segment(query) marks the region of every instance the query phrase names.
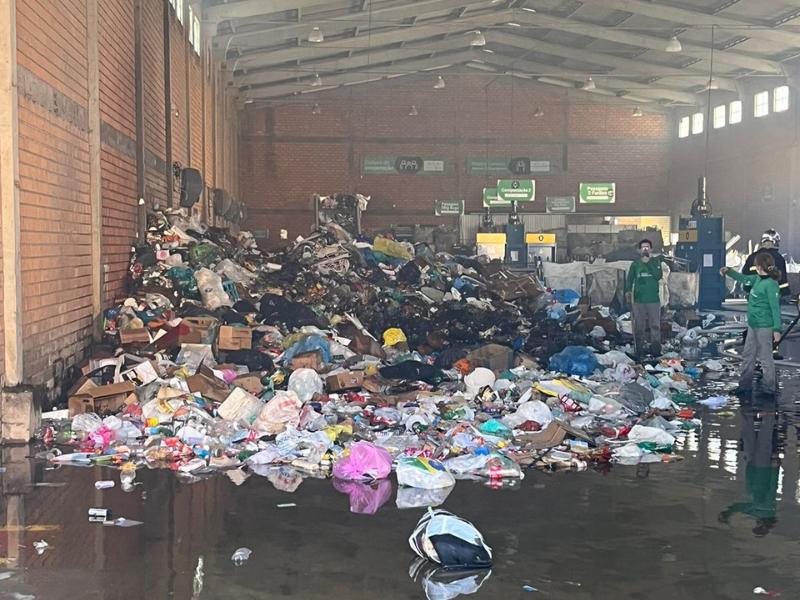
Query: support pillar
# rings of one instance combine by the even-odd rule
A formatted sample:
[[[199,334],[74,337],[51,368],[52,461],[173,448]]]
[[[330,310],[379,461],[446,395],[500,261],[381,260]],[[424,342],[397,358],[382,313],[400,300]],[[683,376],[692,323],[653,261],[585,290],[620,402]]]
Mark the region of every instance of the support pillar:
[[[103,323],[102,314],[104,267],[102,253],[102,184],[101,161],[101,125],[100,102],[99,67],[99,25],[98,0],[87,0],[87,39],[88,61],[88,108],[90,172],[89,191],[92,228],[91,232],[93,337],[97,341],[101,340]]]

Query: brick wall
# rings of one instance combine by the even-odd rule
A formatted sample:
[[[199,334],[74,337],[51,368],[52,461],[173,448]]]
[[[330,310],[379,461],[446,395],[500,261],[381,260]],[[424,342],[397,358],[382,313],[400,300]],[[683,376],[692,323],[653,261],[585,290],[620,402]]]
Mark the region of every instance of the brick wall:
[[[445,90],[432,90],[433,76],[429,74],[303,96],[303,100],[287,100],[264,107],[247,107],[242,115],[240,178],[242,196],[250,207],[252,229],[269,229],[274,243],[279,229],[288,228],[291,237],[307,232],[313,220],[310,210],[312,194],[351,191],[373,196],[364,224],[375,229],[393,223],[442,223],[432,214],[435,199],[465,199],[468,211],[480,211],[482,187],[492,187],[498,176],[469,175],[466,167],[468,158],[519,156],[551,161],[552,173],[535,175],[537,201],[525,210],[543,213],[545,195],[576,195],[580,181],[615,181],[618,200],[611,212],[629,214],[663,212],[669,156],[668,119],[663,113],[646,113],[642,118],[632,118],[632,107],[595,98],[586,94],[500,78],[491,83],[485,74],[447,72]],[[362,158],[402,155],[446,160],[445,175],[362,175]],[[608,207],[579,206],[579,212],[610,212]],[[311,115],[313,103],[320,105],[320,115]],[[417,106],[418,116],[408,116],[411,105]],[[533,116],[538,106],[546,113],[541,117]]]
[[[48,3],[44,0],[17,0],[17,51],[19,90],[20,230],[25,384],[44,387],[51,397],[57,396],[63,373],[86,355],[92,339],[94,285],[91,235],[89,115],[89,61],[87,0]],[[103,274],[100,300],[106,307],[124,297],[130,248],[136,241],[137,221],[136,92],[134,0],[99,0],[98,7],[99,102],[101,123],[100,180],[102,214],[101,255]],[[167,199],[166,140],[170,135],[174,160],[202,169],[205,154],[209,176],[218,167],[213,161],[215,156],[232,166],[236,156],[229,146],[215,153],[210,136],[204,149],[202,122],[214,123],[214,114],[225,110],[215,99],[210,82],[201,75],[200,59],[190,50],[183,27],[173,13],[169,14],[172,100],[178,111],[169,134],[166,130],[164,47],[164,7],[168,0],[142,0],[145,176],[147,199],[164,205]],[[233,117],[231,104],[218,119],[231,124]]]
[[[775,227],[782,235],[782,250],[800,257],[800,243],[797,214],[800,203],[800,141],[797,130],[800,120],[797,94],[792,90],[789,111],[758,118],[753,117],[753,93],[774,86],[747,87],[741,97],[743,102],[743,118],[741,123],[710,131],[707,153],[705,133],[677,139],[678,119],[691,112],[677,112],[669,128],[673,148],[669,178],[669,200],[676,214],[687,214],[696,193],[697,178],[703,174],[708,160],[707,192],[715,214],[724,216],[726,229],[742,235],[744,241],[736,248],[745,251],[748,238],[757,243],[764,229]],[[712,106],[721,103],[712,100]]]

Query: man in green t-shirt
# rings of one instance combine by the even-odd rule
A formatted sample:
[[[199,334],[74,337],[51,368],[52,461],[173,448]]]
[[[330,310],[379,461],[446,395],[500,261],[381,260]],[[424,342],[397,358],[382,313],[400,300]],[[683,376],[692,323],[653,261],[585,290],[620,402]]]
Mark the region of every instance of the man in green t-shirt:
[[[640,258],[631,264],[626,281],[626,297],[628,304],[632,306],[635,351],[639,357],[649,353],[656,355],[661,355],[661,308],[659,292],[659,287],[662,276],[661,257],[651,257],[652,243],[649,239],[643,239],[639,244]]]

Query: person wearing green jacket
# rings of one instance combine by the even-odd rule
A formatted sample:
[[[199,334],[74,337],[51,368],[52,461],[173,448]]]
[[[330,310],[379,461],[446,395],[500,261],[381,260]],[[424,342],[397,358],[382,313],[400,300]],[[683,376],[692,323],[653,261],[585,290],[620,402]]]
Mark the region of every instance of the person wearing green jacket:
[[[631,264],[626,281],[625,291],[628,304],[632,306],[635,351],[637,355],[641,356],[647,353],[647,341],[649,341],[649,351],[654,355],[661,355],[661,308],[659,290],[660,282],[662,278],[662,269],[660,257],[651,257],[652,243],[649,239],[644,239],[639,242],[639,250],[641,257]]]
[[[757,361],[761,363],[763,374],[763,384],[768,395],[774,395],[778,388],[773,353],[773,343],[780,341],[781,317],[779,301],[780,291],[778,281],[781,275],[772,256],[767,253],[762,253],[755,258],[756,275],[744,275],[724,267],[719,272],[751,288],[748,300],[748,324],[747,335],[742,356],[742,363],[739,387],[734,391],[738,395],[749,394],[752,390],[752,382]]]

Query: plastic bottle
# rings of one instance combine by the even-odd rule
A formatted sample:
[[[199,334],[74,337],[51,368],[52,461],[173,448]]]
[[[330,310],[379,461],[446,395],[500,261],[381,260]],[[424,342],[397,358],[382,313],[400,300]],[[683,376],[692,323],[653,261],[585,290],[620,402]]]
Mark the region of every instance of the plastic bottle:
[[[123,491],[132,491],[136,477],[136,468],[135,464],[131,462],[127,462],[122,466],[120,474],[120,480]]]
[[[95,488],[98,490],[107,489],[115,487],[115,482],[112,480],[102,480],[95,482]]]

